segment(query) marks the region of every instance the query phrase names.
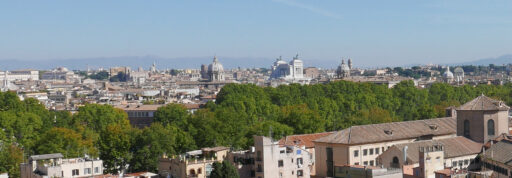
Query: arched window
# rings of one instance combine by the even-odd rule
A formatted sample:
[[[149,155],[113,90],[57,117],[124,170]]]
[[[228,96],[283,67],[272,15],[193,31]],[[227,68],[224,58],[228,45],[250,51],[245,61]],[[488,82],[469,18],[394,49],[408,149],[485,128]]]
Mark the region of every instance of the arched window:
[[[464,136],[468,138],[470,137],[470,124],[469,120],[464,120]]]
[[[190,169],[189,172],[190,175],[195,175],[195,170],[194,169]]]
[[[395,156],[396,157],[393,157],[391,165],[392,168],[399,168],[399,158]]]
[[[495,135],[495,124],[493,120],[491,118],[489,121],[488,119],[487,127],[488,131],[488,135]]]

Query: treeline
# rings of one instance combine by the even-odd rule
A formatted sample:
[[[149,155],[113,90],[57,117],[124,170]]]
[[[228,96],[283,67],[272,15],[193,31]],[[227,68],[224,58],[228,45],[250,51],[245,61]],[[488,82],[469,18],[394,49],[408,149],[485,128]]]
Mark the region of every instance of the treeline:
[[[255,86],[250,84],[228,84],[218,93],[216,103],[210,102],[202,109],[191,115],[183,105],[172,104],[159,108],[155,114],[155,123],[144,129],[131,128],[125,112],[107,105],[88,104],[82,107],[74,115],[64,111],[49,111],[35,99],[19,100],[15,93],[9,92],[0,93],[0,172],[9,172],[10,177],[19,177],[19,164],[30,155],[54,153],[61,153],[67,158],[89,155],[104,160],[105,173],[118,173],[121,169],[129,172],[144,171],[157,172],[158,159],[162,154],[173,155],[202,147],[225,146],[241,149],[247,148],[253,144],[252,135],[272,136],[277,139],[285,135],[311,133],[338,130],[355,125],[444,117],[446,107],[464,103],[482,94],[505,101],[508,105],[512,105],[512,85],[497,86],[487,85],[454,87],[446,84],[437,83],[426,89],[417,89],[412,81],[402,82],[390,89],[383,85],[340,81],[327,84],[309,85],[284,85],[276,88]]]

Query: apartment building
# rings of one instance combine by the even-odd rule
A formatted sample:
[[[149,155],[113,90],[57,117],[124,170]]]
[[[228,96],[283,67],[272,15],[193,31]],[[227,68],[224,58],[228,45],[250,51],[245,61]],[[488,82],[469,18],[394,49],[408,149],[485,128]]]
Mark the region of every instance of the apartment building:
[[[63,159],[63,156],[60,152],[55,154],[34,155],[29,157],[29,162],[21,164],[20,168],[21,172],[21,178],[36,178],[59,177],[93,177],[96,175],[103,175],[103,161],[98,159],[81,158],[77,158]]]

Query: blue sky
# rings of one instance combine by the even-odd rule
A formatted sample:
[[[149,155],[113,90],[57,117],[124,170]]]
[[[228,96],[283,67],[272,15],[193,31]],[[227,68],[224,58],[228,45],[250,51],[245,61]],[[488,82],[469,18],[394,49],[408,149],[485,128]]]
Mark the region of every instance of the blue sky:
[[[298,0],[254,0],[250,1],[232,0],[179,1],[161,0],[140,1],[122,0],[112,0],[62,1],[48,0],[46,1],[0,1],[0,59],[14,59],[37,60],[152,55],[169,58],[210,56],[214,55],[237,58],[274,58],[281,55],[288,60],[298,52],[307,63],[314,65],[315,60],[333,61],[333,65],[337,65],[342,57],[351,57],[356,65],[362,66],[383,65],[394,65],[402,63],[440,63],[469,61],[512,53],[512,0],[490,0],[486,1],[458,0],[443,1],[437,0],[420,1],[406,0],[347,1],[337,0],[308,1]]]

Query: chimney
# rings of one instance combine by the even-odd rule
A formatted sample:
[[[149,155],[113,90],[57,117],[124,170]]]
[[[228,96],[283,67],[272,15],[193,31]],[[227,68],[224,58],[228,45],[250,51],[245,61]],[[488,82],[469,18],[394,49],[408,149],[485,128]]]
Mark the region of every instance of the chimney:
[[[407,163],[407,152],[408,146],[405,146],[403,149],[403,155],[404,153],[403,157],[404,161],[404,165],[408,164]]]

